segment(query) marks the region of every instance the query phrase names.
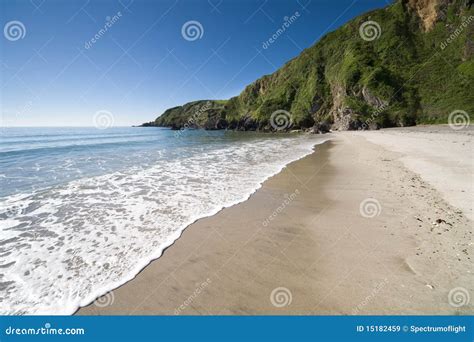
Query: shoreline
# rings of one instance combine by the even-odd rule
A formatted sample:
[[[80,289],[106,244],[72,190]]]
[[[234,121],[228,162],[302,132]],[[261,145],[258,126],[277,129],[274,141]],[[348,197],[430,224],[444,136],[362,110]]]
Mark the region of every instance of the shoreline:
[[[290,164],[302,159],[313,153],[317,147],[327,143],[331,138],[329,134],[325,139],[316,140],[309,151],[304,155],[288,163],[281,165],[277,171],[269,175],[261,182],[258,185],[252,192],[233,202],[220,207],[210,212],[200,216],[194,219],[182,229],[175,234],[171,235],[165,244],[166,246],[160,252],[153,256],[148,261],[139,263],[135,266],[134,271],[129,272],[130,276],[125,277],[122,281],[110,284],[111,290],[105,291],[101,291],[91,294],[87,300],[82,300],[78,308],[74,309],[71,313],[73,315],[77,314],[82,308],[87,307],[94,303],[99,298],[103,298],[107,299],[108,294],[132,281],[151,264],[161,258],[163,254],[179,240],[187,229],[199,221],[216,215],[220,212],[224,210],[240,204],[250,199],[263,185],[267,180],[277,175]]]
[[[473,246],[464,246],[471,221],[456,215],[435,190],[402,165],[398,155],[351,133],[338,133],[332,141],[317,146],[315,152],[289,164],[281,171],[268,179],[246,201],[223,209],[213,216],[200,219],[186,228],[175,242],[163,251],[162,256],[149,264],[133,279],[80,310],[76,314],[349,314],[434,314],[473,313],[472,305],[456,308],[449,304],[448,294],[453,288],[462,287],[472,292],[472,274],[467,273]],[[374,217],[363,217],[359,211],[361,200],[375,197],[380,205],[380,212]],[[431,225],[426,214],[432,215],[443,213],[445,221],[460,228],[455,231],[446,224]],[[445,264],[436,275],[430,274],[433,265]],[[385,191],[387,186],[399,196]],[[411,298],[418,298],[413,304]]]
[[[328,134],[328,138],[313,145],[313,151],[302,157],[282,166],[279,171],[269,176],[249,195],[244,199],[229,206],[222,207],[214,213],[209,215],[204,216],[195,220],[180,232],[179,237],[170,240],[174,241],[162,250],[161,255],[147,263],[143,268],[130,279],[125,281],[123,284],[116,286],[111,290],[92,301],[87,301],[88,304],[80,307],[73,312],[73,315],[91,314],[82,312],[94,306],[96,302],[104,301],[108,303],[111,298],[109,294],[117,290],[118,289],[126,286],[140,276],[148,267],[162,258],[168,250],[174,246],[183,236],[187,230],[199,222],[213,217],[226,210],[240,205],[251,199],[264,185],[267,182],[274,177],[278,176],[282,171],[290,165],[310,156],[316,153],[318,148],[327,148],[331,141],[330,134]],[[115,295],[113,295],[114,299]]]
[[[86,134],[99,135],[101,140],[111,133],[116,144],[109,144],[103,152],[100,143],[97,151],[81,147],[76,154],[75,142],[70,146],[50,151],[58,157],[51,160],[47,153],[41,153],[37,160],[39,166],[44,167],[38,174],[38,183],[43,182],[40,188],[5,196],[1,204],[2,219],[6,250],[14,252],[5,255],[4,286],[9,294],[5,298],[5,313],[32,314],[73,314],[79,308],[132,279],[153,260],[161,256],[162,250],[178,239],[182,230],[200,218],[213,215],[224,208],[245,200],[270,176],[277,173],[288,163],[312,152],[315,144],[322,141],[321,137],[298,135],[262,139],[262,135],[243,137],[239,134],[223,137],[210,143],[210,138],[202,132],[195,137],[180,142],[167,132],[162,135],[140,133],[136,137],[144,143],[128,149],[130,130],[102,134],[93,130],[79,131]],[[100,174],[93,174],[102,167],[93,165],[86,172],[72,176],[67,172],[50,184],[46,181],[50,172],[56,172],[56,166],[74,159],[79,161],[77,168],[86,167],[89,153],[97,153],[96,160],[107,160],[111,168],[104,167]],[[167,144],[157,144],[161,139],[180,145],[183,149],[167,148]],[[36,148],[28,148],[20,154],[27,156],[37,153]],[[21,180],[20,185],[30,186],[31,180]],[[50,137],[38,144],[52,143]],[[138,155],[133,155],[138,146],[142,146]],[[7,167],[6,171],[13,176],[12,169]],[[121,154],[129,156],[122,162]],[[73,130],[57,134],[70,134]],[[139,155],[150,156],[136,159]]]

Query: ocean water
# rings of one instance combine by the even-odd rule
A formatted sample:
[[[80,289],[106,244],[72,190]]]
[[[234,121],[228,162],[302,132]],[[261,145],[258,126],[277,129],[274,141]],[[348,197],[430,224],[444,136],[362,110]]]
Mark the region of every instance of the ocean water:
[[[323,137],[303,134],[282,134],[274,135],[245,132],[206,131],[192,130],[178,132],[160,128],[111,128],[104,130],[92,128],[5,128],[0,131],[0,314],[72,314],[80,307],[131,279],[152,260],[160,257],[164,249],[175,241],[186,227],[197,219],[215,214],[223,208],[245,200],[269,177],[279,172],[285,165],[310,153],[314,145],[323,142]]]

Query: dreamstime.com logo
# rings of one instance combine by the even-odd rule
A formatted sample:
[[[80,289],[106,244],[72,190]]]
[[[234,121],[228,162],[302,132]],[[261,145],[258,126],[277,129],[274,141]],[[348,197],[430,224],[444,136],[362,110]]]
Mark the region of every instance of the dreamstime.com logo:
[[[175,131],[174,135],[175,137],[179,137],[183,134],[184,130],[189,128],[191,127],[198,126],[198,121],[201,116],[202,115],[212,107],[212,103],[208,100],[204,105],[200,106],[187,121],[179,130]]]
[[[114,122],[114,117],[112,113],[108,111],[104,110],[101,110],[96,112],[93,118],[93,122],[94,126],[98,129],[104,130],[113,126]]]
[[[4,35],[7,40],[12,41],[16,41],[20,39],[23,39],[26,35],[26,29],[24,25],[21,21],[14,20],[9,22],[5,24],[4,29]]]
[[[463,306],[467,306],[470,302],[470,295],[468,290],[462,287],[457,287],[450,290],[448,296],[448,301],[450,305],[456,308],[462,307]]]
[[[274,220],[280,213],[284,211],[284,210],[300,193],[299,189],[296,189],[294,192],[289,195],[285,193],[285,199],[262,223],[263,226],[266,227],[270,224],[270,222]]]
[[[105,23],[90,40],[84,43],[84,45],[85,49],[89,49],[104,36],[113,25],[122,17],[122,13],[120,11],[115,14],[115,15],[105,17],[106,21]]]
[[[469,126],[470,122],[470,119],[468,113],[462,110],[455,110],[449,114],[448,121],[448,123],[451,129],[456,130],[460,130]]]
[[[195,41],[202,38],[204,33],[204,29],[201,23],[197,21],[193,20],[192,20],[183,24],[181,31],[182,36],[185,40],[190,41]]]
[[[262,43],[262,48],[264,49],[268,49],[268,47],[272,44],[284,33],[285,33],[288,28],[300,17],[300,13],[297,11],[292,15],[290,17],[286,16],[283,19],[283,23],[280,28],[277,29],[266,41]]]
[[[359,34],[362,39],[366,41],[373,41],[377,39],[381,36],[382,31],[380,25],[375,21],[367,21],[363,23],[362,23],[359,28]]]
[[[464,17],[461,23],[451,34],[447,39],[440,44],[441,51],[447,48],[454,40],[456,40],[469,25],[470,23],[474,21],[474,16],[470,15],[472,16],[470,16],[466,18]]]
[[[270,121],[271,126],[276,130],[279,131],[289,129],[293,124],[292,116],[291,113],[285,110],[277,110],[271,114]]]
[[[17,328],[10,326],[5,329],[5,333],[7,336],[14,335],[12,336],[19,335],[85,335],[85,328],[53,328],[50,323],[44,323],[44,327],[34,328]]]
[[[375,299],[378,294],[388,283],[388,279],[384,278],[380,283],[376,284],[376,285],[372,290],[352,311],[352,315],[357,315],[371,302]]]
[[[277,287],[271,292],[270,296],[270,300],[273,306],[280,308],[291,305],[292,301],[292,295],[291,291],[287,288],[283,287]]]
[[[180,315],[182,311],[183,311],[194,302],[194,301],[202,292],[206,287],[210,285],[212,281],[210,280],[212,279],[208,278],[205,281],[197,285],[196,289],[194,291],[179,307],[174,310],[174,314],[176,315]]]
[[[363,130],[368,129],[371,123],[375,121],[380,114],[387,108],[388,104],[389,103],[383,103],[380,107],[375,110],[366,121],[362,123],[362,124],[359,128],[359,130]]]
[[[101,308],[113,305],[113,304],[115,300],[115,296],[113,291],[111,291],[96,299],[93,304],[96,306]]]
[[[361,215],[366,218],[373,218],[380,215],[382,208],[380,203],[377,199],[373,198],[366,198],[360,203],[359,210]]]

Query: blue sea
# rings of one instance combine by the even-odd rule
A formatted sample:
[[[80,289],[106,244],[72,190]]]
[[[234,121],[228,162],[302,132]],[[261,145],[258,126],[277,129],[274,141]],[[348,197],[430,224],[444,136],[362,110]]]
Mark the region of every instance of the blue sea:
[[[173,243],[187,226],[197,219],[215,214],[221,209],[246,200],[268,178],[277,173],[287,164],[312,152],[314,145],[323,142],[323,137],[306,134],[267,134],[244,132],[189,130],[179,131],[153,127],[133,128],[92,128],[2,128],[0,134],[0,314],[72,314],[80,307],[131,279],[152,260],[160,257],[164,249]]]

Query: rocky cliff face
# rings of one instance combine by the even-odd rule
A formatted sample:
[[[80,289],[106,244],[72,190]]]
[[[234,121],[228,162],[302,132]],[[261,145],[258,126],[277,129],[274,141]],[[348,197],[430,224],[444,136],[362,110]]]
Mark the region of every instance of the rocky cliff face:
[[[245,88],[240,95],[228,100],[214,101],[198,101],[168,110],[149,125],[166,126],[175,128],[188,127],[200,127],[208,129],[228,128],[233,129],[269,131],[316,127],[330,127],[341,130],[362,129],[374,129],[380,127],[412,125],[418,123],[435,123],[446,122],[449,113],[455,110],[462,110],[472,115],[474,108],[472,97],[474,90],[473,34],[474,30],[474,13],[471,0],[399,0],[386,8],[366,13],[327,35],[274,73],[260,78]],[[283,114],[287,116],[282,127],[275,122],[275,117],[281,119]]]
[[[416,12],[416,13],[420,19],[422,26],[425,31],[430,31],[439,20],[445,16],[448,5],[452,1],[446,0],[408,0],[407,3],[408,8]]]

